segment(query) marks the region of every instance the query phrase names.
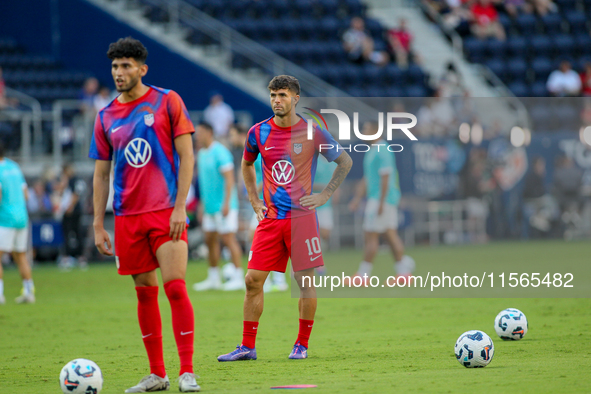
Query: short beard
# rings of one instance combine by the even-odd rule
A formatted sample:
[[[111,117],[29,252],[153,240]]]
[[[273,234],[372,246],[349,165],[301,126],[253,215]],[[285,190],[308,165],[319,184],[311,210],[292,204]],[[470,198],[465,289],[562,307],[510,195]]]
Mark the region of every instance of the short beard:
[[[130,81],[127,87],[123,86],[125,87],[117,88],[116,86],[116,89],[119,93],[128,92],[134,88],[138,84],[139,80],[139,78],[135,78]]]

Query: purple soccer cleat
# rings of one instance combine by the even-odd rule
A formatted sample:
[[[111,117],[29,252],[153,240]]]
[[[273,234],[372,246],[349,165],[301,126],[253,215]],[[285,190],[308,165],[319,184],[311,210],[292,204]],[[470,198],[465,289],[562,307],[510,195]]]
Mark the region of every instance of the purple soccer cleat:
[[[252,349],[242,345],[238,345],[234,351],[230,353],[218,356],[218,362],[234,361],[247,360],[256,360],[257,356],[256,349],[252,347]]]
[[[289,356],[289,359],[305,359],[308,357],[307,352],[307,348],[300,344],[299,340],[294,346],[293,350],[292,351]]]

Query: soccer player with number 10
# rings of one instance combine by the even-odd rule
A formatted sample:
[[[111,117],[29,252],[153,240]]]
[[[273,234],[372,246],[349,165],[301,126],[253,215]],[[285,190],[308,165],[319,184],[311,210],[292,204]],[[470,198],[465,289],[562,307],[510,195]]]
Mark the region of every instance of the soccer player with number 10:
[[[263,309],[263,285],[270,271],[286,272],[287,260],[291,258],[295,279],[300,289],[299,312],[299,333],[289,359],[307,359],[308,341],[313,325],[317,304],[315,287],[303,287],[302,276],[314,276],[314,268],[324,265],[321,252],[315,208],[325,204],[345,178],[352,166],[352,160],[327,131],[315,126],[313,138],[308,140],[306,120],[296,113],[296,106],[300,97],[300,86],[298,80],[292,76],[282,75],[273,78],[269,84],[270,101],[274,116],[257,124],[250,129],[247,137],[242,163],[243,177],[250,201],[259,221],[249,255],[248,268],[245,280],[246,290],[244,305],[243,342],[232,352],[218,357],[218,361],[253,360],[257,358],[255,343],[259,322]],[[321,193],[312,194],[312,186],[319,152],[329,161],[335,161],[337,165],[330,181]],[[254,163],[260,153],[262,157],[264,203],[259,198],[256,186],[256,174]],[[330,144],[332,149],[319,151],[320,144]]]

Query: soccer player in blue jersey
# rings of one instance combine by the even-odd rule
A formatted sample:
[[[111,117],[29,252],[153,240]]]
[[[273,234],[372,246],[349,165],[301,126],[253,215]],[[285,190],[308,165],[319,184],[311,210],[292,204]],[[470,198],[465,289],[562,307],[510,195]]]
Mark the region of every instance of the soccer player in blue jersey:
[[[35,303],[34,288],[31,269],[26,256],[28,236],[28,215],[26,205],[28,197],[28,191],[25,179],[17,163],[4,157],[4,146],[0,141],[0,304],[5,304],[3,272],[1,261],[4,253],[12,253],[13,258],[18,267],[23,283],[21,295],[14,300],[18,303]]]
[[[202,121],[197,127],[197,140],[200,148],[198,152],[197,160],[198,178],[201,201],[200,207],[203,211],[202,227],[205,234],[205,241],[208,247],[209,266],[207,279],[193,285],[193,290],[200,291],[218,289],[229,291],[244,289],[244,272],[242,268],[242,252],[235,235],[238,229],[238,201],[234,175],[233,157],[228,149],[215,139],[212,125]],[[220,257],[219,237],[229,250],[235,268],[230,279],[222,285],[218,264]]]
[[[395,267],[397,275],[409,277],[415,267],[414,259],[404,254],[404,245],[397,232],[398,224],[398,218],[397,207],[401,196],[395,158],[394,153],[387,150],[387,143],[380,139],[366,143],[377,145],[381,144],[380,149],[375,146],[368,152],[364,154],[363,167],[363,177],[356,189],[356,194],[349,206],[352,211],[357,209],[363,197],[367,196],[363,226],[365,236],[364,259],[360,264],[356,276],[370,276],[373,268],[373,261],[379,249],[379,236],[384,234],[396,262]],[[366,122],[363,127],[363,133],[367,135],[377,134],[378,126],[377,122]]]
[[[188,259],[186,201],[192,178],[194,163],[192,139],[194,128],[182,99],[176,92],[141,83],[149,68],[145,63],[148,53],[141,42],[129,37],[110,44],[107,55],[111,61],[111,71],[119,96],[99,112],[96,119],[89,157],[96,159],[94,177],[94,219],[95,243],[100,253],[115,257],[119,275],[132,275],[138,300],[137,312],[142,337],[148,356],[151,373],[125,392],[130,393],[166,391],[170,386],[164,363],[162,340],[162,324],[158,300],[159,289],[156,268],[160,269],[165,292],[171,306],[173,330],[180,360],[179,387],[180,392],[195,392],[200,390],[193,372],[194,311],[186,290],[185,275]],[[114,166],[115,251],[113,251],[110,238],[104,227],[104,215],[109,194],[111,164],[113,160]]]

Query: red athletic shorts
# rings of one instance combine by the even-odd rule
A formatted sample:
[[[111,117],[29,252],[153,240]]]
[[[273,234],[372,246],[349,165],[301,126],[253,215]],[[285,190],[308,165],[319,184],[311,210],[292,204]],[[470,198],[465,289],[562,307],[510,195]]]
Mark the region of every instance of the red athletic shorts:
[[[158,261],[156,257],[156,252],[161,245],[173,239],[169,236],[170,228],[170,218],[173,208],[133,215],[115,216],[115,238],[114,242],[117,266],[119,275],[132,275],[151,271],[159,267]],[[186,228],[180,239],[187,242],[187,232]]]
[[[249,255],[248,268],[257,270],[285,272],[288,260],[291,256],[293,270],[296,272],[324,265],[318,232],[318,225],[316,213],[289,219],[263,219],[257,226]]]

